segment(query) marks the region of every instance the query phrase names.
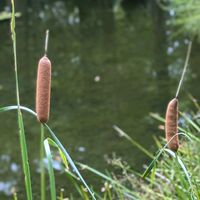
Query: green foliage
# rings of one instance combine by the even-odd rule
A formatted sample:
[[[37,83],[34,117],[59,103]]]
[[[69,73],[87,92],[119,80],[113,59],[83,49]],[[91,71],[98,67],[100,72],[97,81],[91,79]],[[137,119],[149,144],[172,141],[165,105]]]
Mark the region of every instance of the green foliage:
[[[48,131],[52,139],[47,138],[45,141],[45,148],[47,156],[48,161],[49,179],[50,177],[51,193],[52,199],[56,198],[55,197],[55,190],[56,192],[55,184],[55,180],[54,176],[52,160],[52,156],[49,145],[51,145],[57,148],[58,148],[60,155],[66,169],[66,173],[69,178],[69,179],[74,185],[76,190],[80,193],[84,200],[90,199],[89,198],[89,193],[93,200],[96,200],[95,196],[93,192],[88,185],[82,176],[71,157],[60,141],[50,127],[45,123],[44,122],[44,126]],[[12,105],[13,106],[1,107],[0,109],[0,113],[3,112],[7,112],[13,110],[19,110],[17,109],[23,110],[36,117],[37,115],[34,111],[26,107],[22,106]],[[79,181],[84,185],[79,186],[74,180],[75,179]],[[69,168],[68,163],[69,163],[73,171],[73,173],[68,170]]]
[[[184,127],[179,127],[181,139],[181,145],[178,153],[175,153],[167,148],[167,145],[163,139],[156,139],[156,143],[159,149],[158,152],[148,167],[147,166],[143,175],[136,173],[129,165],[118,158],[114,157],[111,162],[114,168],[117,169],[117,173],[103,173],[87,165],[79,164],[82,168],[89,171],[104,180],[106,184],[110,184],[109,192],[111,196],[107,192],[105,185],[101,199],[111,200],[112,199],[127,200],[131,199],[144,200],[160,200],[158,199],[167,200],[181,199],[200,200],[200,176],[199,178],[200,168],[199,164],[200,160],[199,153],[200,147],[200,143],[198,135],[199,134],[200,126],[198,122],[199,116],[181,113],[181,117],[185,122]],[[165,122],[163,118],[156,114],[150,114],[162,123]],[[132,143],[130,136],[125,138]],[[139,148],[141,152],[145,153],[144,149]]]
[[[169,0],[167,1],[157,0],[158,4],[165,10],[169,11],[170,12],[175,14],[170,17],[170,24],[176,27],[177,29],[176,35],[177,34],[181,33],[182,34],[186,34],[190,36],[191,37],[197,36],[200,40],[200,25],[199,27],[200,21],[200,1],[198,0]]]

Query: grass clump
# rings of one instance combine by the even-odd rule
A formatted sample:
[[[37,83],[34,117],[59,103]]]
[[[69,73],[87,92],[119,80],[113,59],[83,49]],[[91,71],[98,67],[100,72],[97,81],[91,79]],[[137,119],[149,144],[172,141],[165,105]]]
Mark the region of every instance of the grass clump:
[[[117,199],[122,200],[127,200],[131,199],[140,200],[172,200],[176,199],[193,200],[200,199],[200,164],[199,166],[200,159],[199,155],[200,147],[199,133],[198,130],[200,127],[196,120],[190,120],[196,118],[196,116],[191,114],[189,119],[188,115],[182,113],[181,116],[184,121],[185,119],[185,128],[179,127],[179,132],[181,144],[178,152],[176,153],[167,148],[164,138],[154,138],[157,145],[158,151],[153,160],[149,166],[144,166],[144,174],[136,173],[133,168],[121,159],[115,157],[109,160],[109,162],[115,170],[109,173],[103,173],[84,164],[80,164],[81,167],[100,177],[105,183],[100,194],[100,199],[111,200]],[[152,113],[152,116],[163,123],[165,119]]]

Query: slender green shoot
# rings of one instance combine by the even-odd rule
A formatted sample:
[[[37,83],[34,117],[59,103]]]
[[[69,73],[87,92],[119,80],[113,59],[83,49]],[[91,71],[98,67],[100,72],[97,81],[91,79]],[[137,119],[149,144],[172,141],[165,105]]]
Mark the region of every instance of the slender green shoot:
[[[19,131],[20,143],[22,159],[24,175],[25,175],[25,185],[26,189],[27,197],[28,200],[32,200],[32,193],[31,180],[29,164],[28,159],[27,147],[26,143],[24,127],[22,114],[20,108],[20,102],[19,91],[18,80],[17,61],[16,41],[15,24],[15,9],[14,0],[11,0],[12,6],[12,11],[11,26],[11,30],[13,45],[14,63],[15,76],[16,90],[16,99],[17,103],[18,123]]]
[[[187,53],[185,62],[183,70],[180,81],[179,80],[179,84],[176,92],[175,98],[178,98],[179,93],[181,86],[183,82],[184,76],[186,72],[186,70],[188,66],[190,56],[192,47],[192,39],[189,43]]]
[[[134,140],[127,134],[121,129],[117,126],[115,125],[112,127],[118,132],[121,137],[125,137],[128,141],[130,141],[132,145],[136,147],[145,154],[149,157],[153,159],[154,157],[150,152],[137,142]]]

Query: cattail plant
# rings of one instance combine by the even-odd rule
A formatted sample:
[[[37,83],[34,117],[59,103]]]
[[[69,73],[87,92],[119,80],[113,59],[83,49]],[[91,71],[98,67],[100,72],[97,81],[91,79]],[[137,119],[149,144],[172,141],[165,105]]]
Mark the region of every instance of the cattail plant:
[[[44,155],[44,148],[43,144],[44,140],[44,128],[43,123],[47,122],[49,118],[50,107],[50,103],[51,83],[51,63],[47,56],[48,43],[49,35],[49,30],[46,31],[45,48],[45,52],[44,56],[40,59],[38,64],[36,92],[36,108],[37,118],[38,120],[41,124],[41,129],[40,150],[40,159],[41,179],[41,200],[45,200],[46,198],[45,175],[45,170],[43,161]]]
[[[49,118],[50,106],[50,102],[51,84],[51,63],[47,56],[48,40],[49,32],[47,29],[46,33],[45,48],[45,55],[39,60],[38,67],[37,75],[36,98],[36,109],[37,117],[38,121],[42,123],[46,123],[47,122]]]
[[[182,74],[176,93],[175,98],[172,99],[169,103],[167,107],[166,115],[165,120],[165,132],[166,140],[168,144],[168,146],[171,150],[176,152],[177,151],[179,147],[178,128],[178,97],[179,93],[184,77],[188,64],[191,51],[192,43],[192,41],[190,41],[187,52],[186,60],[185,61],[184,68]]]

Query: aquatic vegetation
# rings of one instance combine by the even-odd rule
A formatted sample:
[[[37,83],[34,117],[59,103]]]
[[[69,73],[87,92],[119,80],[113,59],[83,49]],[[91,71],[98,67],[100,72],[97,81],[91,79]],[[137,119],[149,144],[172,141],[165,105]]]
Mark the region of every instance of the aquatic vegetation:
[[[199,173],[200,173],[199,158],[200,140],[198,136],[199,124],[194,120],[190,120],[186,114],[180,114],[186,121],[187,130],[181,127],[177,127],[182,131],[178,134],[181,136],[181,144],[178,152],[176,153],[167,148],[167,145],[163,138],[155,138],[155,142],[157,145],[158,151],[153,160],[149,166],[144,166],[145,170],[145,174],[138,173],[126,162],[122,158],[114,156],[107,160],[114,170],[111,172],[101,172],[85,164],[78,163],[83,169],[90,172],[100,178],[104,181],[104,185],[102,185],[101,191],[99,194],[99,199],[112,200],[116,199],[123,200],[127,200],[131,199],[138,200],[157,200],[161,199],[165,200],[182,199],[200,199],[199,184],[200,180]],[[162,123],[166,120],[157,114],[151,114],[151,116]],[[129,139],[127,139],[127,134],[120,129],[120,136],[122,136],[121,132],[123,132],[124,137],[130,142],[135,140],[129,136]],[[195,119],[196,114],[191,117]],[[192,129],[193,132],[187,131]],[[143,152],[145,151],[139,149]],[[186,138],[186,140],[182,139]]]
[[[184,65],[182,74],[178,85],[175,97],[169,103],[167,107],[166,115],[165,120],[165,130],[166,140],[168,144],[168,147],[173,151],[177,151],[179,147],[178,128],[178,114],[179,110],[178,105],[178,98],[180,90],[181,87],[183,82],[187,67],[188,67],[189,63],[189,59],[191,52],[192,45],[192,41],[190,41],[188,47],[185,63]]]

